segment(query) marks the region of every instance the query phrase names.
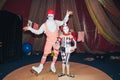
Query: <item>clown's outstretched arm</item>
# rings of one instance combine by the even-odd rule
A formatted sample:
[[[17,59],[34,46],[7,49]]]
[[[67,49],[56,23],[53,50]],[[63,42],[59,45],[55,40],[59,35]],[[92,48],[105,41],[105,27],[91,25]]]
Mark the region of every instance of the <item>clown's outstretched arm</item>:
[[[63,24],[68,22],[69,18],[69,16],[73,14],[73,13],[74,12],[70,11],[67,10],[66,14],[63,20],[62,21],[56,20],[57,24],[57,26],[62,26]]]
[[[44,31],[45,33],[45,27],[43,23],[38,30],[32,28],[31,26],[27,26],[22,29],[25,31],[27,31],[28,30],[35,34],[39,35],[43,33]]]

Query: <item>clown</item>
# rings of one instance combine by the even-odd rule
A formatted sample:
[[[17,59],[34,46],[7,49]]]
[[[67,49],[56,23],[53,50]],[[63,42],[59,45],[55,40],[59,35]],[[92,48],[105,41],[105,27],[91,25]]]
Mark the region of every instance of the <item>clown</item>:
[[[66,23],[68,21],[69,17],[72,13],[72,11],[69,11],[67,10],[65,18],[61,21],[59,20],[54,20],[54,14],[55,16],[54,10],[48,10],[47,13],[47,18],[48,18],[45,23],[42,24],[38,30],[33,29],[29,23],[28,23],[27,27],[25,27],[22,29],[26,31],[27,30],[28,30],[32,32],[33,33],[38,35],[43,33],[46,34],[46,41],[44,49],[44,53],[41,59],[41,61],[39,65],[40,66],[32,66],[32,70],[33,70],[38,74],[43,70],[44,66],[44,64],[46,61],[47,56],[51,53],[51,49],[55,43],[56,39],[57,41],[58,34],[59,26],[63,25],[63,23]],[[55,63],[57,59],[58,55],[58,51],[54,49],[54,54],[52,62],[50,67],[51,71],[55,73],[56,72]]]
[[[69,63],[70,55],[74,50],[75,52],[76,46],[76,42],[74,38],[69,30],[69,28],[66,23],[63,25],[63,34],[58,37],[56,43],[56,45],[60,45],[59,51],[60,51],[62,59],[62,73],[59,75],[57,76],[60,77],[65,76],[65,68],[67,72],[66,74],[68,77],[72,77],[73,79],[74,75],[72,74],[70,74],[69,67],[70,67]]]

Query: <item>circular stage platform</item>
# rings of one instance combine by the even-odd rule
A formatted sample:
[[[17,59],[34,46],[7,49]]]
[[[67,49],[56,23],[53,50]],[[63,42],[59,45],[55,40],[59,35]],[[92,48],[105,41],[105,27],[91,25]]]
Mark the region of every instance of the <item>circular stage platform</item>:
[[[78,63],[72,62],[70,62],[70,72],[76,76],[73,78],[72,78],[65,76],[58,78],[58,74],[62,73],[61,72],[61,63],[59,60],[57,63],[56,61],[56,66],[57,72],[55,73],[50,72],[50,66],[51,62],[47,62],[45,63],[43,71],[37,76],[35,74],[31,73],[31,67],[33,66],[37,66],[40,64],[38,63],[30,64],[17,69],[10,73],[2,79],[5,80],[112,80],[112,78],[110,77],[105,73],[100,70],[88,65]]]

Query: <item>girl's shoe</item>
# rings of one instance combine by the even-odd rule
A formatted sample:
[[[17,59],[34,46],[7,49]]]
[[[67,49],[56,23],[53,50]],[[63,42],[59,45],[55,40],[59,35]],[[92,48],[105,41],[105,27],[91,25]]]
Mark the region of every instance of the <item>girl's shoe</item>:
[[[62,73],[57,76],[60,77],[65,76],[66,75]]]
[[[74,78],[75,76],[72,74],[67,74],[68,77]]]

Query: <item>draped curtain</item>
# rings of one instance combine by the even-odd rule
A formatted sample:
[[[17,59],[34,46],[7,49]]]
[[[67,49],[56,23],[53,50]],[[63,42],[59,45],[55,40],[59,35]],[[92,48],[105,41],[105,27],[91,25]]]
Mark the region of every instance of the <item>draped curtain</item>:
[[[85,0],[88,10],[92,19],[98,30],[99,40],[102,35],[103,37],[103,38],[109,42],[111,43],[109,44],[113,47],[116,45],[118,48],[120,44],[120,35],[119,37],[120,31],[118,21],[120,20],[119,15],[120,17],[120,11],[114,6],[116,5],[112,5],[114,4],[108,0]],[[113,23],[112,21],[113,19],[108,16],[107,14],[108,12],[110,16],[110,13],[113,17],[114,16],[114,21],[116,17],[117,20],[115,24],[115,22]],[[101,43],[99,42],[96,44],[98,45]]]
[[[70,29],[76,33],[77,35],[78,42],[77,43],[77,51],[81,53],[87,52],[94,53],[102,53],[120,51],[120,45],[120,21],[120,9],[119,4],[120,6],[120,1],[118,0],[19,0],[21,1],[12,0],[10,1],[8,0],[3,8],[4,9],[17,14],[21,14],[23,17],[23,23],[26,24],[22,26],[24,26],[28,23],[27,22],[28,19],[40,25],[40,27],[42,23],[44,23],[47,17],[46,13],[48,9],[52,9],[55,10],[55,19],[62,20],[64,17],[66,13],[66,10],[70,10],[73,11],[73,15],[71,16],[69,21],[68,24],[70,24]],[[32,44],[33,46],[33,51],[39,51],[43,50],[46,37],[44,34],[38,36],[34,34],[29,31],[25,32],[23,30],[23,43],[28,42]],[[20,6],[18,5],[23,5],[20,10]],[[15,2],[16,4],[13,3]],[[29,14],[27,13],[30,12]],[[19,8],[19,12],[18,10]]]
[[[65,15],[67,10],[69,10],[73,11],[73,15],[71,16],[70,17],[68,25],[69,24],[70,24],[70,28],[77,32],[81,30],[80,22],[78,16],[76,5],[75,0],[61,0],[61,9],[62,15],[61,13],[63,19]]]
[[[0,10],[1,10],[6,1],[7,0],[0,0]]]
[[[120,38],[119,34],[120,34],[119,30],[114,26],[117,26],[113,24],[108,17],[100,4],[97,0],[91,1],[93,0],[86,0],[86,3],[89,11],[93,20],[96,25],[96,26],[98,29],[98,33],[102,35],[103,37],[104,35],[104,38],[108,40],[110,42],[114,44],[118,44],[119,46],[120,42]],[[118,12],[117,10],[118,14],[118,18],[120,13],[119,10]],[[111,7],[109,8],[114,8],[112,9],[111,10],[112,13],[112,10],[115,8]],[[104,2],[106,0],[100,0]],[[107,2],[106,3],[107,5]]]
[[[56,0],[32,0],[32,3],[29,16],[29,19],[39,24],[40,26],[46,19],[46,12],[48,9],[52,9],[56,11],[57,12],[55,12],[57,16],[54,17],[56,18],[63,19],[65,15],[67,10],[69,10],[73,11],[73,15],[71,16],[69,21],[68,24],[70,24],[70,29],[76,32],[79,38],[81,37],[83,41],[81,41],[77,43],[78,45],[77,51],[82,52],[86,51],[92,53],[103,53],[108,50],[110,51],[112,49],[116,47],[114,46],[120,47],[118,46],[120,43],[119,28],[118,23],[119,25],[119,11],[115,6],[111,0],[111,2],[108,0],[80,0],[82,1],[76,0],[60,0],[62,1]],[[25,38],[30,39],[27,41],[32,42],[33,46],[33,50],[36,51],[42,50],[44,46],[46,36],[44,35],[36,36],[33,34],[27,34],[30,36],[26,37],[25,35]],[[113,18],[117,20],[117,22],[114,22],[113,24]],[[102,44],[105,44],[105,47],[100,47],[104,45]],[[110,46],[111,46],[111,48],[107,48]]]

